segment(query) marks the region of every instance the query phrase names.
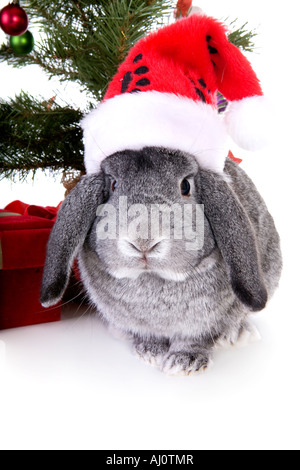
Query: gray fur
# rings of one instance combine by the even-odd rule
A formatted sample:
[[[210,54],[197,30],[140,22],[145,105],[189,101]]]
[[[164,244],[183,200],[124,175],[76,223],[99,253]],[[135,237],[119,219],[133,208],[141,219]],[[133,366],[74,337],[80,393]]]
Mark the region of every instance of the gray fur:
[[[141,151],[126,151],[109,156],[101,165],[101,174],[85,178],[68,197],[61,209],[59,217],[50,238],[41,298],[49,305],[54,303],[63,295],[72,260],[77,253],[81,275],[88,294],[103,318],[111,325],[130,335],[138,355],[168,373],[191,373],[205,370],[210,361],[214,345],[225,338],[238,338],[248,326],[247,318],[251,311],[262,310],[278,284],[281,271],[281,256],[279,238],[271,216],[252,182],[242,169],[230,160],[226,161],[224,176],[201,170],[194,157],[180,152],[157,148],[146,148]],[[186,240],[127,240],[128,253],[121,251],[117,240],[99,240],[96,228],[104,212],[96,214],[96,205],[107,201],[118,210],[120,196],[128,196],[128,204],[144,204],[150,209],[151,204],[176,204],[204,203],[204,246],[197,251],[186,251]],[[188,198],[181,196],[180,183],[187,176],[191,184],[191,194]],[[145,271],[141,253],[147,250],[152,255]],[[111,191],[113,179],[118,182],[115,192]]]

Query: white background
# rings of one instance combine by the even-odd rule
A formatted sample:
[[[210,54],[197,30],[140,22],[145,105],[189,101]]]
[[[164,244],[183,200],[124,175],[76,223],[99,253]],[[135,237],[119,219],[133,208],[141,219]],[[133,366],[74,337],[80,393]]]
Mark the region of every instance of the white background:
[[[64,321],[54,324],[40,325],[0,332],[0,449],[87,448],[110,449],[296,449],[300,448],[299,425],[300,416],[299,337],[300,319],[299,296],[299,130],[299,60],[298,9],[295,1],[277,2],[252,0],[252,2],[204,0],[195,2],[208,14],[224,19],[228,16],[258,28],[257,53],[250,56],[253,65],[262,82],[266,94],[274,104],[273,136],[271,145],[263,151],[254,153],[242,152],[232,145],[235,154],[243,158],[243,166],[255,182],[264,197],[275,220],[282,239],[284,270],[280,288],[266,309],[252,318],[263,339],[242,349],[233,349],[216,352],[213,368],[203,375],[184,378],[169,378],[134,357],[127,342],[112,337],[97,319],[78,307],[68,306]],[[15,199],[42,205],[55,205],[62,199],[64,191],[58,180],[54,181],[49,177],[37,177],[35,183],[15,184],[0,181],[0,207]],[[1,96],[5,98],[23,89],[50,99],[59,85],[50,83],[34,68],[18,71],[0,65]],[[0,0],[0,8],[8,2]],[[66,86],[61,92],[67,97]]]

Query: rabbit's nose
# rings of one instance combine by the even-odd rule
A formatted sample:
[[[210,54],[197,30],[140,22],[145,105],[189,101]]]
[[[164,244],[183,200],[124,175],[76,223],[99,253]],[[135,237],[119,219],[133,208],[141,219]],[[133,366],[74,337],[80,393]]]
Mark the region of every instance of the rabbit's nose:
[[[152,240],[134,240],[123,238],[118,241],[118,247],[123,255],[132,257],[148,259],[147,258],[163,257],[166,253],[166,239]]]

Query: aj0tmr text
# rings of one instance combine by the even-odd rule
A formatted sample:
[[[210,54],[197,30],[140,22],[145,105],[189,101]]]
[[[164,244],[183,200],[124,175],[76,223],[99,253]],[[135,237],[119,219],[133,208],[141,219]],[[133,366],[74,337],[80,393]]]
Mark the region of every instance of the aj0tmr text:
[[[162,465],[194,465],[194,459],[193,455],[189,455],[165,454],[161,455],[157,454],[154,454],[146,458],[139,456],[119,456],[115,454],[106,458],[106,465],[130,465],[136,468],[140,465],[142,466],[144,464],[156,466],[158,467]]]

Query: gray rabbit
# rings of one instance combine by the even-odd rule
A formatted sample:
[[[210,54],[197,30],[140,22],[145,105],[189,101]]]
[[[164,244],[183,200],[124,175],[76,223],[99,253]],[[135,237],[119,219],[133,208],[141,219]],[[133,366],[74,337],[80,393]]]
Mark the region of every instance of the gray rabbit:
[[[67,286],[74,259],[78,258],[81,276],[88,296],[105,322],[129,335],[138,355],[168,374],[188,374],[206,370],[215,346],[225,341],[233,343],[249,330],[248,315],[263,309],[279,283],[282,265],[279,236],[265,204],[252,182],[239,165],[227,158],[223,175],[202,169],[194,156],[185,152],[156,147],[146,147],[141,150],[126,150],[115,153],[103,160],[99,172],[82,178],[63,203],[49,240],[40,301],[46,307],[56,304],[63,296]],[[169,216],[169,234],[154,227],[152,215],[157,208],[164,209]],[[161,229],[163,210],[157,219]],[[178,218],[183,226],[180,234]]]

